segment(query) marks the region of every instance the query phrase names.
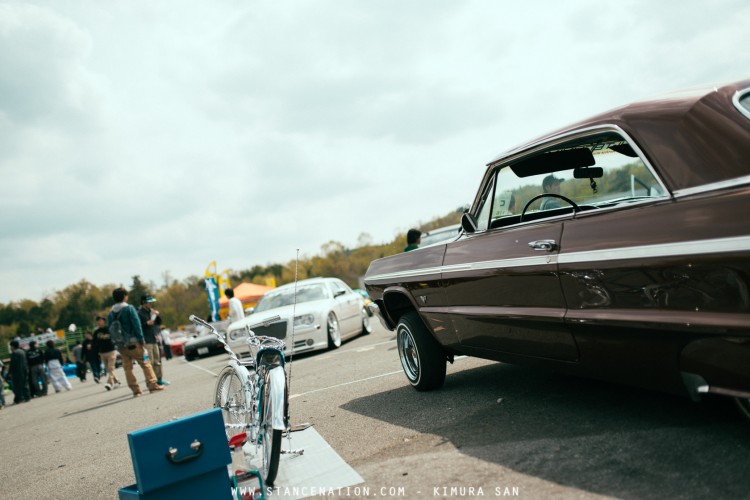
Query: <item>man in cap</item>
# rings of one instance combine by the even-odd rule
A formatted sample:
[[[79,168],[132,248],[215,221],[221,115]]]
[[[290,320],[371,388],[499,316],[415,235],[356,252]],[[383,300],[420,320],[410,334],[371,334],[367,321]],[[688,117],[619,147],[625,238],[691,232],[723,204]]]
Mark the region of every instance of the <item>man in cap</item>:
[[[152,295],[146,293],[141,298],[141,305],[138,311],[138,315],[143,332],[146,351],[150,360],[157,378],[157,385],[169,385],[169,382],[163,380],[163,375],[161,358],[161,354],[157,338],[160,334],[160,327],[162,320],[158,311],[151,305],[157,301]]]
[[[560,195],[560,185],[563,180],[554,176],[554,174],[550,174],[543,179],[542,186],[544,193],[556,194]],[[550,196],[543,198],[540,206],[540,210],[548,210],[561,207],[562,206],[560,198]]]

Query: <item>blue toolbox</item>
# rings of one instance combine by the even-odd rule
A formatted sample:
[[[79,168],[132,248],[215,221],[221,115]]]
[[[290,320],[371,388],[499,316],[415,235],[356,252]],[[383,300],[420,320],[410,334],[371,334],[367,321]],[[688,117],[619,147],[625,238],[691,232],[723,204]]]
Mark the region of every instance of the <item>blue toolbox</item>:
[[[166,423],[128,433],[128,440],[137,484],[119,489],[119,499],[186,499],[191,498],[232,499],[232,487],[227,465],[232,462],[221,411],[217,408]]]

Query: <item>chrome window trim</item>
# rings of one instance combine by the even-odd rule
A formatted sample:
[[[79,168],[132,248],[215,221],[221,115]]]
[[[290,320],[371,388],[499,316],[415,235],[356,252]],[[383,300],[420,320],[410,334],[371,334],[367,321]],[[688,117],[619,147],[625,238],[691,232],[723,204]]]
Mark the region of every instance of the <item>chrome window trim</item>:
[[[508,153],[499,157],[487,164],[487,170],[478,190],[470,212],[473,216],[478,217],[478,213],[474,212],[480,199],[487,181],[493,178],[493,172],[518,159],[572,140],[603,132],[613,132],[619,134],[630,145],[656,181],[664,194],[663,196],[619,206],[599,208],[586,213],[597,213],[601,211],[617,210],[638,205],[646,204],[670,199],[671,193],[655,170],[646,156],[634,140],[620,127],[614,124],[603,124],[576,130],[557,135],[532,144],[520,150],[512,150]],[[521,222],[508,226],[492,229],[489,223],[487,229],[477,231],[473,234],[483,234],[488,232],[520,227],[530,224],[568,218],[568,213],[563,215],[526,222]]]
[[[744,115],[746,118],[750,119],[750,111],[746,108],[740,103],[740,99],[746,95],[746,94],[750,94],[750,87],[740,90],[736,91],[732,99],[733,103],[740,113]]]
[[[750,184],[750,175],[736,178],[702,185],[673,191],[673,196],[677,198],[723,189],[738,187]]]
[[[679,257],[736,252],[750,252],[750,235],[742,236],[689,241],[661,244],[621,247],[603,250],[595,250],[537,256],[474,262],[470,263],[440,266],[389,273],[367,277],[364,282],[374,284],[379,280],[387,279],[416,277],[428,274],[438,274],[493,269],[499,269],[548,265],[629,260],[645,258],[672,257]]]

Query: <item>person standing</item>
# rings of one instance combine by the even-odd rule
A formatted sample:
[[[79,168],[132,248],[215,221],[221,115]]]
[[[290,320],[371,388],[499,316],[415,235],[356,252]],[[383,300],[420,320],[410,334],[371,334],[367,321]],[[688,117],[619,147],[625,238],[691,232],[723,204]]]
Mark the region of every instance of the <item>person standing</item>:
[[[138,315],[143,332],[145,343],[146,351],[153,367],[157,380],[157,385],[169,385],[169,382],[163,380],[161,357],[161,353],[157,337],[159,332],[162,321],[158,311],[151,305],[157,301],[151,294],[144,294],[141,298],[141,306],[138,311]]]
[[[72,387],[67,379],[63,369],[63,356],[61,351],[56,348],[53,340],[47,340],[46,345],[47,349],[45,353],[45,359],[49,372],[50,379],[56,393],[58,393],[64,389],[70,391]]]
[[[121,355],[127,383],[132,392],[134,397],[142,396],[142,392],[133,372],[133,362],[139,363],[145,377],[148,390],[152,392],[164,390],[162,386],[158,385],[156,376],[150,361],[144,358],[146,352],[143,332],[137,310],[127,302],[128,292],[124,288],[120,287],[113,290],[112,295],[115,303],[107,318],[107,324],[111,335],[113,322],[118,321],[127,340],[123,346],[118,348]]]
[[[93,340],[94,344],[93,348],[98,354],[105,368],[107,375],[107,381],[104,387],[108,391],[121,385],[115,374],[117,352],[113,343],[110,337],[106,318],[97,315],[96,320],[97,327],[93,333]]]
[[[240,320],[244,318],[244,312],[243,307],[241,302],[238,298],[234,296],[234,292],[232,288],[227,288],[224,292],[225,296],[229,298],[228,307],[229,311],[228,315],[230,320],[230,324]]]
[[[76,374],[81,382],[86,382],[86,375],[87,371],[85,359],[83,357],[83,349],[82,345],[80,341],[76,341],[76,342],[72,350],[74,361],[76,368]]]
[[[84,333],[85,338],[82,345],[84,364],[88,363],[90,367],[95,383],[100,383],[101,369],[101,362],[98,353],[95,348],[93,340],[93,333],[87,329]]]
[[[161,325],[159,333],[161,337],[162,341],[162,345],[164,346],[164,353],[166,360],[172,360],[171,343],[170,330],[166,329],[165,325]]]
[[[44,365],[45,361],[45,357],[43,352],[38,349],[36,340],[29,343],[29,349],[26,354],[29,371],[29,381],[31,397],[43,396],[47,395],[48,388],[47,377]],[[41,380],[41,388],[39,386]]]
[[[0,411],[6,404],[4,390],[5,389],[4,370],[4,364],[2,360],[0,360]]]
[[[10,371],[13,385],[14,399],[14,404],[19,404],[24,402],[28,402],[31,398],[28,380],[28,368],[27,359],[25,351],[21,348],[18,340],[12,340],[10,344],[11,350],[11,355],[10,360],[11,364]]]

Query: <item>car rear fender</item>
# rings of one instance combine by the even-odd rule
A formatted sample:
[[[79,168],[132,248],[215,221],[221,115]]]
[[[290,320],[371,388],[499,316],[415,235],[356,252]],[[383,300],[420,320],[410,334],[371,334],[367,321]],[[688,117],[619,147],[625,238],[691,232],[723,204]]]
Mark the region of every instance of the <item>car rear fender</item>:
[[[680,368],[683,380],[690,395],[693,400],[699,400],[702,393],[712,393],[735,397],[750,398],[750,337],[718,337],[695,340],[682,349],[680,357]]]

